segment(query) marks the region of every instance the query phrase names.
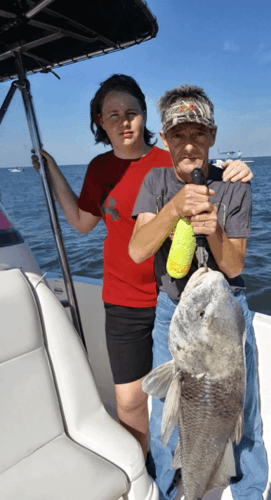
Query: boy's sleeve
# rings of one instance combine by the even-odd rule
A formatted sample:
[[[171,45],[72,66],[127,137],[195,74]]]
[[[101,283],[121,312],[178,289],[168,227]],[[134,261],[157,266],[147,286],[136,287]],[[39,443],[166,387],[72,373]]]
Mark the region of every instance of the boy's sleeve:
[[[251,206],[252,196],[251,191],[251,187],[249,183],[243,183],[239,182],[234,185],[234,188],[230,202],[225,226],[225,232],[229,238],[247,238],[250,234]]]
[[[155,214],[157,213],[156,206],[156,202],[154,190],[153,188],[154,184],[154,177],[153,179],[154,169],[148,173],[144,179],[137,197],[132,214],[132,216],[135,220],[139,213],[146,213],[146,212]]]
[[[102,196],[102,191],[103,187],[101,179],[98,174],[96,165],[94,159],[89,165],[86,173],[84,181],[78,201],[78,205],[81,210],[91,213],[95,216],[103,217],[100,209]]]

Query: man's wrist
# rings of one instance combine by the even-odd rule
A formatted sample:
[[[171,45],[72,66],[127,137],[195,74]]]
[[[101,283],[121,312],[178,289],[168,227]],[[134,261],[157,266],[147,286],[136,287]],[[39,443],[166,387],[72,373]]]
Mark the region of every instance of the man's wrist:
[[[168,204],[168,205],[170,209],[170,217],[171,217],[173,222],[177,221],[179,218],[183,216],[183,214],[179,213],[179,211],[176,206],[174,202],[174,198],[172,198]]]

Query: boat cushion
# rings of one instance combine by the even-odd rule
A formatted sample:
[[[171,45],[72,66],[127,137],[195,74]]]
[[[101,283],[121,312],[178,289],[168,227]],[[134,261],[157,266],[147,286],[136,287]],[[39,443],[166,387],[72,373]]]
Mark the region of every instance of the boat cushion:
[[[120,498],[127,489],[127,482],[125,474],[109,462],[71,441],[66,435],[62,434],[8,470],[0,476],[0,498],[5,500],[116,500]]]
[[[42,307],[34,287],[23,273],[18,269],[0,271],[0,315],[1,319],[0,338],[0,399],[1,403],[0,422],[0,498],[4,500],[16,499],[63,500],[81,499],[116,500],[127,491],[128,485],[126,474],[117,466],[103,457],[103,452],[106,448],[106,435],[111,438],[113,434],[108,435],[108,425],[102,429],[102,440],[97,435],[97,440],[102,442],[98,453],[91,446],[91,438],[87,444],[83,438],[82,443],[75,442],[67,435],[66,410],[77,420],[86,420],[91,433],[96,436],[95,420],[104,421],[97,416],[97,411],[111,422],[111,418],[106,413],[98,395],[91,371],[86,359],[86,355],[67,314],[54,295],[44,283],[39,287],[45,290],[45,300],[49,309],[42,312]],[[49,355],[45,313],[51,317],[53,327],[50,333],[54,338],[54,356]],[[83,399],[89,399],[88,412],[81,413],[82,407],[78,406],[75,392],[78,388]],[[35,287],[41,278],[36,275]],[[123,430],[119,424],[112,422],[117,428]],[[66,342],[66,333],[72,340]],[[114,435],[115,447],[119,446]]]
[[[0,462],[0,473],[12,466],[41,447],[62,433],[64,429],[58,401],[45,348],[43,347],[8,361],[0,365],[0,395],[1,407],[4,411],[0,412],[1,445]]]
[[[43,331],[37,304],[34,298],[32,289],[19,269],[14,269],[6,271],[0,271],[1,276],[0,289],[0,315],[1,319],[0,338],[0,363],[4,362],[30,352],[44,345]]]
[[[23,274],[18,270],[0,272],[1,279],[0,288],[0,315],[1,319],[0,338],[0,394],[1,408],[5,410],[0,413],[1,444],[0,463],[0,473],[24,458],[63,432],[63,422],[51,369],[44,343],[43,330],[38,307],[31,288]]]
[[[65,427],[69,436],[76,442],[90,449],[118,466],[125,471],[131,481],[135,481],[140,476],[144,475],[145,465],[140,445],[130,433],[109,416],[104,407],[98,394],[90,366],[79,336],[74,334],[74,328],[67,314],[63,309],[59,301],[47,286],[41,282],[38,276],[27,273],[29,279],[34,288],[38,298],[46,337],[46,345],[53,368],[62,410],[65,416]]]

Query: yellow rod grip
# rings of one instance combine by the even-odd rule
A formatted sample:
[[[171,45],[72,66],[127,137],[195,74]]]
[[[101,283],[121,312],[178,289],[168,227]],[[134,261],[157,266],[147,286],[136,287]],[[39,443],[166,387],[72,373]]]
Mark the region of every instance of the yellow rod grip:
[[[172,277],[178,279],[182,278],[188,273],[191,266],[192,261],[196,246],[196,241],[195,234],[192,227],[190,220],[183,217],[181,217],[176,226],[170,250],[167,261],[166,269],[168,274]]]

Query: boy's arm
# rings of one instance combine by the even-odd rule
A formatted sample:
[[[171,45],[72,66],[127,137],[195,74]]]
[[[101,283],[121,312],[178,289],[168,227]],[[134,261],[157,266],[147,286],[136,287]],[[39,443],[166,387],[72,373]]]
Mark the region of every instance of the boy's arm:
[[[81,210],[78,206],[78,198],[73,191],[57,165],[53,157],[40,148],[40,153],[46,160],[49,173],[49,176],[55,197],[67,220],[76,231],[83,234],[92,230],[98,223],[101,218],[100,216],[96,216],[91,213]],[[38,171],[40,167],[37,155],[32,155],[32,163],[35,169]]]

